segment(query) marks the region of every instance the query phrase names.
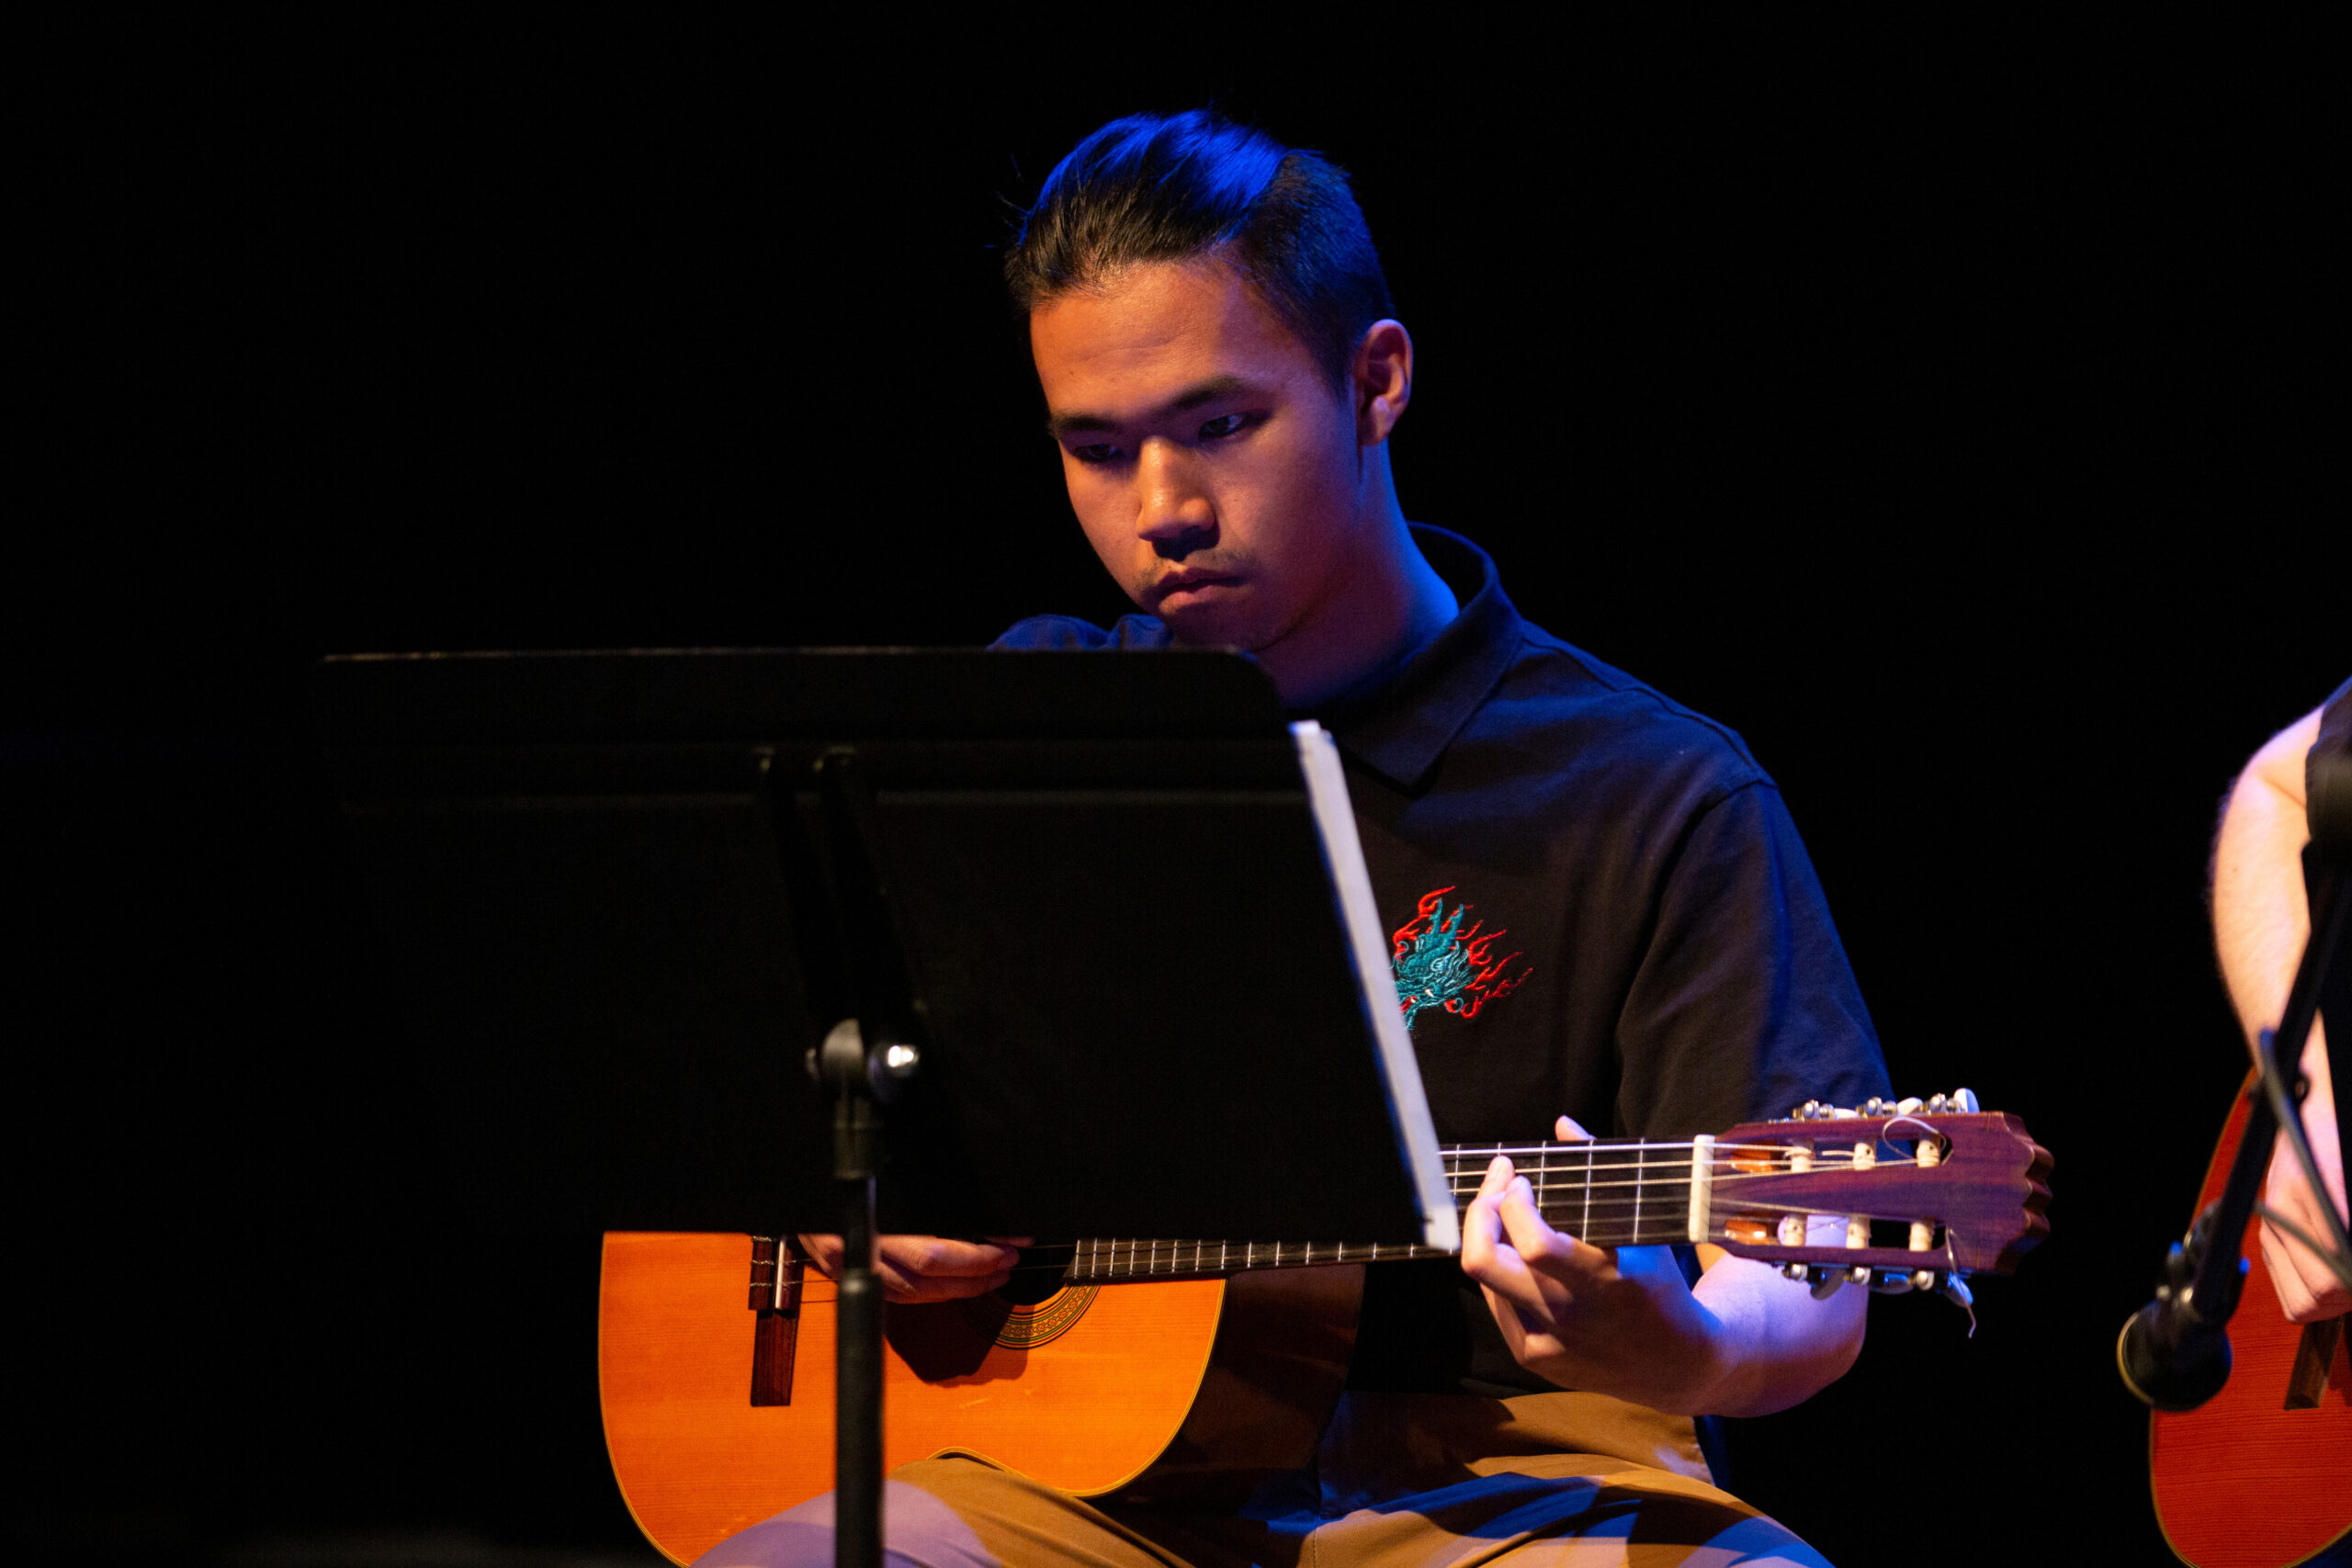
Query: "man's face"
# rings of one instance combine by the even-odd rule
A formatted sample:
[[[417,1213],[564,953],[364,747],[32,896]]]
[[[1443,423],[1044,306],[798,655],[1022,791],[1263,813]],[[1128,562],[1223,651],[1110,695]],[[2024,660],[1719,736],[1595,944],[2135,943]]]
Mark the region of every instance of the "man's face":
[[[1029,321],[1032,346],[1075,513],[1100,558],[1139,606],[1165,620],[1179,641],[1264,650],[1298,627],[1338,589],[1367,513],[1355,415],[1285,325],[1221,262],[1139,265],[1114,277],[1107,288],[1066,294],[1035,310]]]

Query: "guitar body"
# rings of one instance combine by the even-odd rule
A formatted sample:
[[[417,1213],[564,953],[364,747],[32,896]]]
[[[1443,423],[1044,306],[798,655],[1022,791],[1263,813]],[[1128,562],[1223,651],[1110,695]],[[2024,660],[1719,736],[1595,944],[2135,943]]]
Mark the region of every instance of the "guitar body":
[[[1307,1463],[1338,1400],[1353,1348],[1365,1264],[1453,1254],[1417,1245],[1099,1238],[1062,1244],[1058,1263],[1029,1266],[1058,1288],[1034,1303],[990,1296],[885,1310],[884,1464],[892,1467],[944,1452],[966,1452],[1074,1495],[1216,1509],[1240,1504],[1270,1476]],[[1837,1277],[1883,1289],[1939,1291],[1978,1269],[2007,1273],[2047,1232],[2049,1156],[2009,1114],[1982,1112],[1967,1090],[1848,1110],[1808,1103],[1798,1114],[1682,1143],[1623,1140],[1441,1150],[1457,1201],[1476,1190],[1495,1154],[1506,1152],[1530,1179],[1544,1217],[1598,1246],[1645,1246],[1705,1239],[1822,1282]],[[600,1301],[600,1383],[608,1450],[624,1496],[648,1539],[681,1563],[749,1526],[831,1489],[834,1469],[835,1298],[833,1282],[759,1239],[739,1235],[615,1233],[605,1236]],[[1841,1215],[1843,1245],[1814,1245],[1801,1215]],[[1892,1135],[1916,1145],[1911,1158],[1879,1160],[1873,1151]]]
[[[884,1398],[886,1468],[948,1450],[970,1451],[1067,1492],[1141,1501],[1236,1501],[1268,1472],[1296,1467],[1309,1459],[1344,1381],[1362,1286],[1362,1267],[1344,1265],[1208,1280],[1127,1282],[1067,1289],[1030,1308],[983,1301],[888,1307]],[[604,1241],[598,1371],[608,1450],[625,1499],[647,1537],[673,1560],[685,1563],[729,1535],[833,1486],[834,1285],[811,1269],[798,1312],[789,1404],[750,1404],[756,1316],[745,1304],[751,1239],[741,1235],[612,1233]]]
[[[2240,1304],[2228,1325],[2233,1359],[2230,1380],[2213,1399],[2192,1413],[2153,1413],[2150,1432],[2150,1479],[2159,1521],[2174,1551],[2195,1568],[2279,1568],[2305,1562],[2352,1562],[2352,1368],[2348,1368],[2344,1319],[2305,1328],[2286,1321],[2260,1250],[2257,1216],[2242,1239],[2249,1267]],[[2250,1106],[2241,1091],[2222,1134],[2198,1200],[2199,1211],[2220,1196],[2241,1139]]]

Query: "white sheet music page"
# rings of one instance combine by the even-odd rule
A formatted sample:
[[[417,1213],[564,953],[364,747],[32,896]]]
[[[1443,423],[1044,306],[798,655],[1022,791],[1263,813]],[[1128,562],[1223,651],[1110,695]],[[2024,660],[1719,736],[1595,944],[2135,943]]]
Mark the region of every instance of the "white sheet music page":
[[[1424,1245],[1453,1252],[1460,1247],[1459,1216],[1443,1167],[1415,1055],[1403,1021],[1387,951],[1336,746],[1329,733],[1311,720],[1291,725],[1328,867],[1337,893],[1400,1144],[1413,1177]]]

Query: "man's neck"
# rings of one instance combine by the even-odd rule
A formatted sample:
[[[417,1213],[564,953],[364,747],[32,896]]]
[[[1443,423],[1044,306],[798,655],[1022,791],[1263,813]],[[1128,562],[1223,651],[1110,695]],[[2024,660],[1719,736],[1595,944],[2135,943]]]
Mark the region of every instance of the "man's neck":
[[[1256,654],[1273,680],[1285,705],[1295,711],[1311,709],[1359,684],[1433,637],[1459,613],[1458,600],[1415,544],[1396,497],[1385,445],[1367,452],[1367,504],[1355,534],[1361,543],[1350,555],[1347,570],[1299,623]]]

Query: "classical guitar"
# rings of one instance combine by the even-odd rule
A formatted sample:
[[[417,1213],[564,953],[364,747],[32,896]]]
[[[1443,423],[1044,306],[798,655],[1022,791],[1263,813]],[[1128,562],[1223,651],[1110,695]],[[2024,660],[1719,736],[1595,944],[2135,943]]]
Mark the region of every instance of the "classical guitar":
[[[960,1302],[888,1308],[885,1399],[888,1465],[962,1449],[1076,1494],[1136,1500],[1228,1497],[1310,1457],[1345,1379],[1364,1265],[1430,1255],[1423,1247],[1103,1238],[1030,1252],[1006,1292]],[[1553,1224],[1599,1246],[1705,1242],[1776,1265],[1824,1294],[1849,1283],[1879,1291],[1938,1290],[1966,1304],[1970,1272],[2006,1272],[2045,1235],[2050,1157],[2009,1114],[1980,1112],[1968,1092],[1841,1110],[1809,1104],[1794,1116],[1679,1143],[1611,1141],[1445,1150],[1454,1192],[1466,1206],[1496,1153],[1510,1155]],[[649,1539],[682,1563],[737,1530],[832,1486],[833,1283],[766,1237],[616,1232],[605,1238],[600,1303],[600,1388],[609,1451],[625,1497]],[[1806,1221],[1818,1214],[1843,1219],[1842,1247],[1809,1245]]]
[[[2243,1236],[2243,1253],[2249,1265],[2238,1307],[2227,1325],[2233,1354],[2231,1376],[2220,1393],[2195,1412],[2152,1414],[2149,1446],[2152,1490],[2160,1525],[2176,1553],[2196,1568],[2283,1568],[2290,1564],[2352,1564],[2352,1360],[2344,1317],[2300,1326],[2286,1321],[2258,1244],[2258,1215]],[[2220,1196],[2240,1143],[2251,1101],[2242,1089],[2223,1129],[2197,1201],[2198,1213]]]

